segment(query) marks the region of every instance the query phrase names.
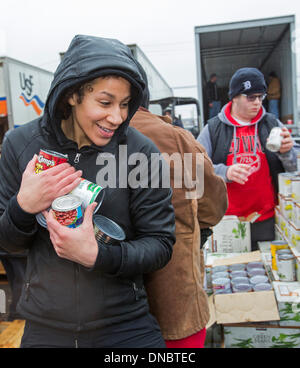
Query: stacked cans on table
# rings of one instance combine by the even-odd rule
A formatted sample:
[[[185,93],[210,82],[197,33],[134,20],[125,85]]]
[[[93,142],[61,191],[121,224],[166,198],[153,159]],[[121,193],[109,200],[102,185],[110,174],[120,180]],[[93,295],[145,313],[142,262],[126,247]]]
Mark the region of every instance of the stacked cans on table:
[[[271,285],[265,271],[264,264],[261,262],[250,262],[246,264],[235,264],[228,266],[219,266],[213,267],[212,272],[212,282],[214,294],[226,294],[243,292],[260,291],[264,291],[273,289]]]

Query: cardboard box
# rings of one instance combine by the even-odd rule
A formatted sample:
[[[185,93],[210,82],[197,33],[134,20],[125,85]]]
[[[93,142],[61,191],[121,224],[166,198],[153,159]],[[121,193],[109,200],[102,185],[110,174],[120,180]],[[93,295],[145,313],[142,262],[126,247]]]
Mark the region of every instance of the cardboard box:
[[[300,348],[300,329],[298,328],[276,326],[268,325],[244,324],[246,325],[228,325],[224,326],[224,347],[227,348]]]
[[[216,321],[219,324],[227,324],[249,322],[276,321],[280,319],[274,292],[275,291],[271,290],[269,291],[253,292],[245,293],[223,294],[214,295],[214,302],[213,304]],[[216,260],[212,266],[223,265],[230,265],[240,263],[247,263],[255,261],[262,261],[260,251],[241,254],[239,256],[222,260]]]
[[[212,252],[225,253],[236,253],[251,252],[251,242],[250,223],[255,221],[259,216],[256,212],[246,218],[239,218],[236,216],[224,216],[222,220],[213,228],[213,233],[210,239]]]
[[[292,179],[296,177],[297,177],[298,173],[297,172],[291,173],[283,172],[285,173],[281,173],[278,175],[278,179],[279,193],[287,197],[292,195]]]
[[[292,220],[293,208],[293,201],[292,197],[285,196],[279,193],[278,195],[279,207],[280,211],[286,219],[291,220]]]
[[[300,258],[296,258],[296,279],[299,283],[300,281]]]
[[[292,218],[291,220],[294,224],[296,228],[300,228],[300,203],[293,201],[293,205]]]
[[[278,304],[278,308],[280,317],[279,326],[287,326],[300,327],[300,282],[273,282],[273,285],[276,298]]]

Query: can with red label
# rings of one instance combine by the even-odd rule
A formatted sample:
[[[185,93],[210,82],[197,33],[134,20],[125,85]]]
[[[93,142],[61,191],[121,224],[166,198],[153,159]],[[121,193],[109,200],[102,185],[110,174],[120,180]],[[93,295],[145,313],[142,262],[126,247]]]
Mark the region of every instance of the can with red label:
[[[59,223],[64,226],[71,228],[75,228],[81,225],[83,221],[82,201],[79,197],[72,195],[66,195],[57,198],[53,201],[52,205],[52,209],[54,213],[54,216]]]
[[[64,163],[68,162],[68,155],[65,155],[54,151],[41,149],[37,158],[35,166],[35,173],[37,174],[50,168],[58,165]]]

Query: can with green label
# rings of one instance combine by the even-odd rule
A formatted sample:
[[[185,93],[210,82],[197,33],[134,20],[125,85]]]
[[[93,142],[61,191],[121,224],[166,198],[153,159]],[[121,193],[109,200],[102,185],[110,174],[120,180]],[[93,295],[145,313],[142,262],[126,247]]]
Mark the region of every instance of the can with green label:
[[[80,184],[73,190],[70,193],[82,199],[82,207],[84,211],[85,211],[88,206],[94,202],[97,202],[98,204],[94,211],[94,213],[96,213],[101,205],[104,198],[104,194],[105,194],[104,188],[98,185],[83,178],[82,177]]]

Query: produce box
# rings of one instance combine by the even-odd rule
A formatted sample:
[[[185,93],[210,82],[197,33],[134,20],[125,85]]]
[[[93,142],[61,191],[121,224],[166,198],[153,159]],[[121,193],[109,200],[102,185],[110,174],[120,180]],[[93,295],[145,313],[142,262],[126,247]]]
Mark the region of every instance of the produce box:
[[[279,313],[280,317],[279,326],[287,326],[300,327],[300,282],[273,282],[273,285],[278,306]]]
[[[300,328],[285,327],[269,325],[241,324],[239,325],[228,325],[224,326],[224,347],[227,348],[300,348]]]
[[[280,211],[286,219],[291,220],[292,220],[293,210],[293,200],[291,196],[288,197],[281,194],[278,194],[278,198],[279,206]]]
[[[225,253],[236,253],[251,252],[251,244],[250,223],[255,221],[259,216],[256,212],[246,218],[240,218],[236,216],[224,216],[222,220],[213,228],[213,233],[210,239],[210,247],[212,252]]]

